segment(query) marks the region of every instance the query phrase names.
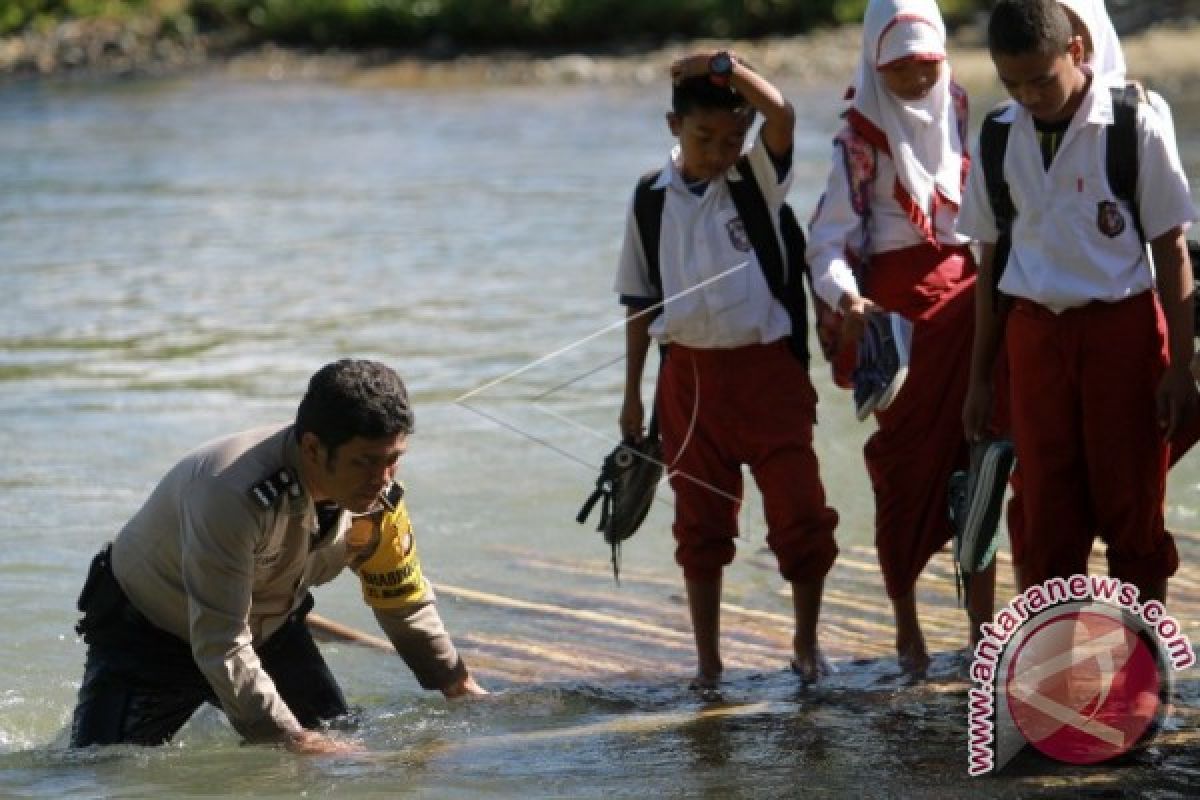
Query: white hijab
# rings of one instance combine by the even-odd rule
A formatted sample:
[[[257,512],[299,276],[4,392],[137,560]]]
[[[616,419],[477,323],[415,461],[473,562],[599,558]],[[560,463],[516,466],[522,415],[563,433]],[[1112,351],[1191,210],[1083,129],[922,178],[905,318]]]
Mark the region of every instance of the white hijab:
[[[1068,9],[1080,18],[1089,33],[1092,46],[1092,54],[1088,62],[1097,77],[1108,83],[1122,83],[1126,78],[1126,63],[1122,50],[1118,35],[1102,0],[1058,0],[1060,5]]]
[[[1109,85],[1120,85],[1125,82],[1127,67],[1119,37],[1103,0],[1058,0],[1059,4],[1077,15],[1088,30],[1093,50],[1087,62],[1097,79]],[[1175,127],[1171,110],[1162,97],[1153,91],[1147,91],[1147,99],[1162,123],[1162,133],[1169,149],[1178,153]]]
[[[902,101],[887,90],[878,71],[879,66],[907,56],[946,57],[944,24],[935,0],[871,0],[865,13],[862,46],[856,77],[851,90],[851,108],[885,136],[897,174],[897,194],[906,194],[925,221],[923,233],[929,235],[937,202],[947,202],[957,207],[961,202],[962,161],[963,155],[953,108],[949,68],[944,64],[939,79],[925,98],[914,102]]]

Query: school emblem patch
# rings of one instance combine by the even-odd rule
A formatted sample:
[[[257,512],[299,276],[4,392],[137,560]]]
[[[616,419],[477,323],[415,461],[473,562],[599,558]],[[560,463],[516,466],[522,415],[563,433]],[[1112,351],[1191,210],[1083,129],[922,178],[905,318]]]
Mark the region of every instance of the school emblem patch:
[[[743,222],[740,217],[735,217],[726,223],[726,229],[731,245],[740,252],[749,252],[752,247]]]
[[[1097,226],[1100,231],[1110,238],[1115,238],[1125,231],[1126,224],[1125,220],[1117,203],[1112,201],[1102,201],[1098,203]]]

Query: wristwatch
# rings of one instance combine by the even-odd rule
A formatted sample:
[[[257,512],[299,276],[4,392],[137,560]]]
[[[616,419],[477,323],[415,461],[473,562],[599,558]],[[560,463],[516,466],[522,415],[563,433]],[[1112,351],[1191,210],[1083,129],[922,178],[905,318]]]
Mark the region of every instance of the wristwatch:
[[[733,56],[727,51],[718,51],[709,60],[708,66],[710,81],[714,84],[720,86],[727,86],[733,73],[735,64]]]

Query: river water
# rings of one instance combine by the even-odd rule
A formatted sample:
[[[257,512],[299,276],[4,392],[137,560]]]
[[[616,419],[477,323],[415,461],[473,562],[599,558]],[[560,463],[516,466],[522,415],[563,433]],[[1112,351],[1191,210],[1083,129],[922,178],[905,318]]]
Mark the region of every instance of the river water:
[[[840,672],[821,687],[802,689],[787,671],[791,604],[767,552],[757,495],[748,491],[739,558],[726,574],[723,644],[730,680],[720,699],[697,697],[683,688],[694,664],[681,583],[671,555],[669,491],[662,493],[644,529],[624,548],[622,582],[615,586],[603,541],[573,519],[614,439],[624,343],[611,283],[627,199],[636,175],[661,163],[668,145],[663,98],[653,91],[598,87],[369,90],[317,82],[272,82],[203,76],[125,83],[16,85],[0,89],[0,480],[0,797],[648,797],[902,796],[1146,791],[1185,797],[1199,778],[1195,677],[1178,683],[1178,708],[1155,747],[1120,767],[1084,771],[1035,760],[978,784],[966,778],[965,683],[958,677],[966,624],[955,610],[949,557],[936,557],[919,590],[930,642],[938,653],[929,682],[907,686],[892,666],[890,619],[870,544],[872,502],[858,452],[867,433],[818,358],[812,370],[822,400],[818,447],[844,553],[829,581],[821,636]],[[170,747],[71,753],[63,745],[85,650],[73,632],[73,603],[90,556],[131,515],[163,470],[196,443],[229,431],[290,418],[309,374],[329,360],[352,354],[395,364],[414,391],[418,428],[402,468],[427,571],[438,586],[447,623],[492,698],[455,705],[423,692],[395,656],[338,642],[322,645],[351,702],[363,708],[361,757],[299,758],[268,747],[243,747],[218,713],[202,710]],[[789,92],[800,109],[793,204],[806,216],[823,182],[839,94],[831,88]],[[1173,607],[1194,642],[1200,637],[1200,538],[1183,533],[1185,566],[1172,588]],[[1195,531],[1200,507],[1200,460],[1191,458],[1172,474],[1168,513],[1174,530]],[[377,634],[352,576],[316,591],[320,614]],[[1200,175],[1196,102],[1176,106],[1190,175]]]

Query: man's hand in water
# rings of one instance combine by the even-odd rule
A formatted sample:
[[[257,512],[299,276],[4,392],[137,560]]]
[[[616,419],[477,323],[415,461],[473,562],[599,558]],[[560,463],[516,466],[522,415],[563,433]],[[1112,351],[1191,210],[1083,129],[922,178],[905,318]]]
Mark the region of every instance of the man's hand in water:
[[[285,747],[291,752],[304,755],[333,755],[359,753],[364,751],[364,747],[358,743],[338,740],[316,731],[304,730],[297,733],[287,735],[285,739]]]
[[[489,695],[489,692],[478,684],[472,676],[468,674],[461,680],[442,689],[443,695],[448,699],[455,699],[469,696],[474,697]]]

